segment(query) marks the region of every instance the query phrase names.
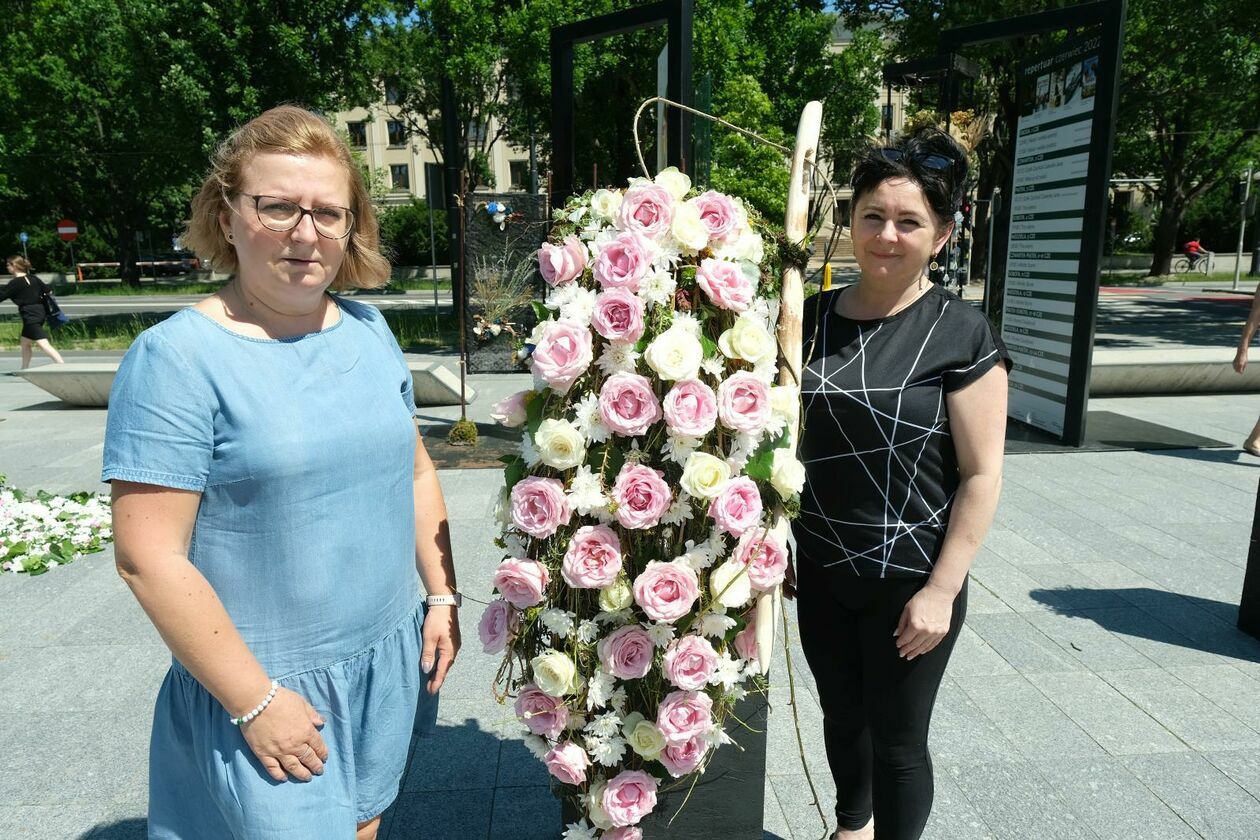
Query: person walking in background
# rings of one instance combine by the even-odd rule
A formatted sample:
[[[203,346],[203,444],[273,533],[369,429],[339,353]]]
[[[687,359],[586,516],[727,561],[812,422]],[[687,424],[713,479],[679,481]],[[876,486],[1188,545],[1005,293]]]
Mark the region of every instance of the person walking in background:
[[[935,791],[927,738],[935,698],[966,613],[968,571],[994,516],[1000,489],[1006,421],[1008,354],[982,313],[926,278],[928,263],[949,239],[967,174],[967,155],[946,133],[927,128],[888,147],[876,146],[861,152],[853,173],[853,243],[861,275],[855,284],[815,295],[804,304],[803,333],[806,349],[801,394],[804,426],[800,450],[807,477],[793,529],[797,545],[796,592],[801,643],[818,688],[827,758],[836,785],[838,840],[917,840],[928,821]]]
[[[14,276],[0,293],[0,301],[12,300],[18,307],[22,323],[20,342],[21,358],[21,369],[29,369],[33,354],[33,348],[37,347],[57,364],[64,364],[64,359],[52,345],[44,328],[47,315],[43,301],[44,292],[48,288],[32,271],[32,264],[23,256],[15,255],[8,258],[6,264],[7,272]]]
[[[391,330],[376,308],[327,291],[381,287],[389,278],[389,264],[379,252],[378,224],[362,171],[329,123],[304,109],[283,105],[238,128],[220,147],[195,198],[185,242],[220,270],[236,274],[222,290],[140,334],[120,366],[109,401],[102,479],[111,482],[117,568],[174,655],[157,700],[150,744],[148,837],[164,840],[375,838],[381,814],[397,796],[419,707],[431,725],[438,692],[461,644],[446,508],[435,469],[417,433],[411,375]]]
[[[1233,367],[1238,374],[1243,374],[1248,364],[1249,347],[1260,325],[1260,294],[1254,294],[1249,313],[1244,325],[1233,363]],[[1260,457],[1260,419],[1257,422],[1245,440],[1242,446],[1244,451],[1254,456]],[[1260,292],[1259,286],[1256,292]]]

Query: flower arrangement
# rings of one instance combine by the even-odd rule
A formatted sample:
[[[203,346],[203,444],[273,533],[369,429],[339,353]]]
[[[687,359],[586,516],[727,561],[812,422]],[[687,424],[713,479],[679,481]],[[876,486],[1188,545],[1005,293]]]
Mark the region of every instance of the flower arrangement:
[[[29,498],[20,490],[6,485],[4,476],[0,474],[0,570],[15,573],[25,572],[36,575],[69,563],[85,554],[100,551],[112,538],[108,500],[103,496],[80,492],[67,497],[40,492]]]
[[[637,840],[640,821],[657,807],[657,794],[693,783],[717,747],[736,739],[725,727],[735,702],[766,687],[756,625],[759,601],[772,604],[788,565],[786,510],[792,511],[805,474],[795,455],[798,389],[775,385],[782,242],[761,218],[728,195],[692,189],[689,177],[670,167],[651,179],[632,179],[627,190],[599,190],[569,200],[538,254],[539,269],[550,290],[526,347],[535,386],[495,405],[495,421],[522,431],[520,455],[508,457],[498,510],[504,554],[493,580],[498,595],[481,616],[479,635],[486,652],[505,654],[496,683],[529,733],[525,738],[556,780],[556,790],[584,817],[568,826],[566,839]]]

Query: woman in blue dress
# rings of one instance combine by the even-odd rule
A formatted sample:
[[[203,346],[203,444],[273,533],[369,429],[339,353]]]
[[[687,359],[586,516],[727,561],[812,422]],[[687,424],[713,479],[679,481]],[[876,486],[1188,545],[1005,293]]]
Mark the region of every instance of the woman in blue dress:
[[[397,795],[417,711],[428,717],[460,644],[455,581],[444,502],[435,470],[416,432],[411,378],[397,344],[377,309],[327,292],[383,285],[390,269],[378,250],[378,227],[362,176],[344,142],[317,115],[288,106],[270,110],[236,131],[215,154],[211,171],[194,201],[186,240],[216,267],[235,270],[235,278],[216,294],[139,335],[120,367],[110,399],[102,478],[112,482],[117,568],[173,653],[172,665],[159,691],[150,745],[149,837],[252,840],[375,837],[380,815]]]

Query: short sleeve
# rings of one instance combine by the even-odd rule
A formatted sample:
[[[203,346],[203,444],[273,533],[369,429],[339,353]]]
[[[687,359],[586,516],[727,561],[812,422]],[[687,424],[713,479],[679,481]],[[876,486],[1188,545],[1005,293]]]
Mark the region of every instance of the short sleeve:
[[[214,446],[214,413],[205,378],[196,374],[170,342],[151,330],[140,335],[123,358],[110,392],[103,458],[102,480],[107,482],[115,479],[202,492],[207,484]]]
[[[399,389],[402,401],[409,415],[415,416],[418,410],[415,403],[413,378],[409,367],[399,345],[382,311],[373,306],[356,302],[353,305],[362,306],[360,312],[395,361],[399,372]],[[344,299],[338,298],[339,304],[346,306]]]
[[[1012,365],[1011,357],[1005,345],[995,333],[991,324],[983,314],[964,303],[953,303],[963,309],[962,313],[966,316],[960,325],[958,340],[959,347],[965,356],[965,364],[942,372],[942,387],[946,393],[957,391],[979,379],[997,364],[1002,363],[1009,372]]]

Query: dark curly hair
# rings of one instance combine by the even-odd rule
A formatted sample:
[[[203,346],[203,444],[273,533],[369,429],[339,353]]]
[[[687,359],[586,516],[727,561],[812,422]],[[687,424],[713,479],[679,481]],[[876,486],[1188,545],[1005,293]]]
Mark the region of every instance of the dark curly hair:
[[[965,151],[949,134],[934,127],[926,127],[912,134],[900,137],[892,145],[872,144],[860,153],[853,169],[851,181],[853,203],[888,179],[903,178],[919,186],[923,191],[927,202],[942,227],[951,222],[963,199],[968,173],[968,159]]]

